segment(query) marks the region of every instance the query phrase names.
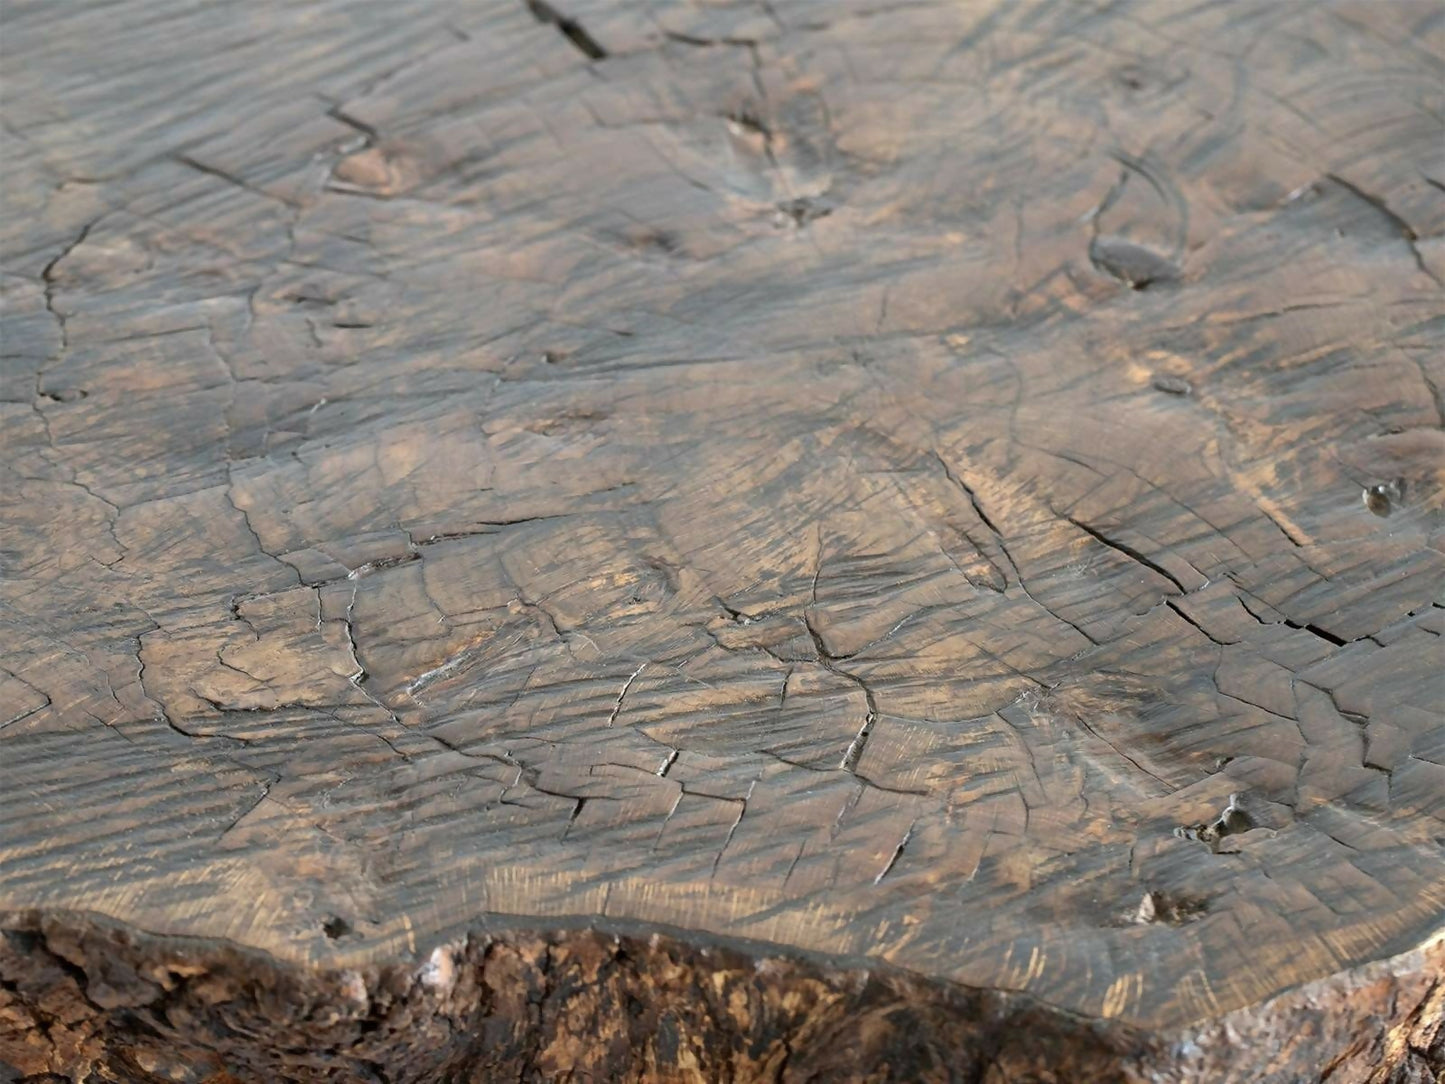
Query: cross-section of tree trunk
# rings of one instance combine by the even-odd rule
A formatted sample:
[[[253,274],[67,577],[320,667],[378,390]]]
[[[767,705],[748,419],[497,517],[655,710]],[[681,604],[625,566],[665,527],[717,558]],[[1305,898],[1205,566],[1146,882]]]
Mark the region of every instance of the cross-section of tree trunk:
[[[5,5],[0,416],[0,1068],[4,1081],[505,1081],[1432,1082],[1445,1068],[1445,28],[1439,3],[750,0],[52,4]]]

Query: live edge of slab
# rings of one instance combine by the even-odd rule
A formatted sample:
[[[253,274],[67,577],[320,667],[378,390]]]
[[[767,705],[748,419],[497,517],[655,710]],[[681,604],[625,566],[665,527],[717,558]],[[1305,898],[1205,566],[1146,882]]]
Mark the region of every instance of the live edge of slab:
[[[1445,24],[1439,3],[684,2],[6,4],[0,243],[0,1078],[38,1081],[831,1080],[1418,1083],[1445,1072]]]

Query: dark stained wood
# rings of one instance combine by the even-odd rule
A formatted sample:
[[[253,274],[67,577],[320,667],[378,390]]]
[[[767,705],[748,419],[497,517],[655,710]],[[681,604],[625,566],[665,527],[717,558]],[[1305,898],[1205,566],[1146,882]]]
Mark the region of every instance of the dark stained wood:
[[[0,470],[0,1061],[37,1080],[515,1080],[1428,1081],[1445,1057],[1445,13],[1437,2],[1187,3],[609,0],[201,4],[6,4]]]

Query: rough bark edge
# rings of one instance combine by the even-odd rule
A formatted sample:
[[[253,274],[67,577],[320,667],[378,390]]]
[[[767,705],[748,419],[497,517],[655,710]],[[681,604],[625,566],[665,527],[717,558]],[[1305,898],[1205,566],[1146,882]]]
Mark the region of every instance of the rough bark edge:
[[[1083,1019],[1020,995],[935,982],[876,963],[837,963],[683,931],[652,932],[618,923],[489,929],[436,948],[420,963],[328,971],[307,969],[222,941],[151,935],[96,915],[27,911],[0,914],[0,1062],[23,1081],[167,1082],[458,1081],[953,1081],[983,1084],[1099,1082],[1367,1081],[1371,1084],[1432,1084],[1445,1075],[1445,936],[1412,952],[1342,973],[1186,1031],[1151,1036],[1113,1021]]]

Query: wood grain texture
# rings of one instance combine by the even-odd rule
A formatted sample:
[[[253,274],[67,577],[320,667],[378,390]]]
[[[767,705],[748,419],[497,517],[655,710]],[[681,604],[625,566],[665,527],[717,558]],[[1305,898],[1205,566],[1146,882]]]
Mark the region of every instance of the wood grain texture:
[[[162,996],[95,996],[117,960],[161,991],[168,959],[246,1000],[236,960],[309,1007],[350,987],[403,1008],[347,1072],[406,1080],[407,1035],[494,1012],[530,1061],[481,1042],[447,1072],[756,1079],[1033,1079],[1425,1080],[1440,1064],[1440,948],[1445,909],[1445,17],[1437,2],[1188,3],[605,0],[212,5],[137,0],[95,5],[6,4],[0,398],[0,910],[7,916],[0,1054],[24,1071],[171,1079],[113,1051]],[[420,978],[442,958],[476,990],[550,979],[553,955],[571,983],[603,990],[593,1016],[533,1016],[504,997],[440,1004]],[[192,1044],[225,1035],[235,1079],[321,1079],[318,1067],[257,1068],[291,1025],[278,997],[274,1026],[194,1012],[167,1025]],[[625,1030],[646,991],[669,991],[698,1061]],[[1054,1065],[1010,1066],[987,1025],[1017,1013]],[[607,1054],[535,1045],[589,1029],[632,1038]],[[700,1010],[702,988],[760,999],[727,1023]],[[762,1030],[817,1057],[734,1053]],[[86,1039],[65,1045],[45,1004],[65,1002]]]

